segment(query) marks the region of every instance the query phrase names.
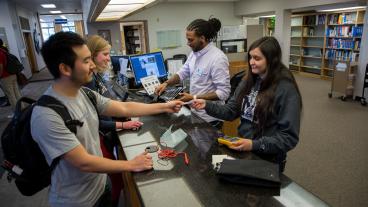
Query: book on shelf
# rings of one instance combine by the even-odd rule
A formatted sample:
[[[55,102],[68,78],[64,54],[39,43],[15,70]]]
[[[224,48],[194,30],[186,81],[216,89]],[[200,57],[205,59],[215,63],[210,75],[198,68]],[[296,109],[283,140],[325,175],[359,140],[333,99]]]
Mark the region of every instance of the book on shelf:
[[[355,22],[356,17],[356,13],[354,11],[353,13],[349,13],[335,14],[331,14],[329,20],[329,24],[354,24]]]
[[[325,55],[325,59],[330,60],[348,61],[354,62],[358,61],[359,53],[358,53],[351,51],[347,51],[339,50],[327,49]]]

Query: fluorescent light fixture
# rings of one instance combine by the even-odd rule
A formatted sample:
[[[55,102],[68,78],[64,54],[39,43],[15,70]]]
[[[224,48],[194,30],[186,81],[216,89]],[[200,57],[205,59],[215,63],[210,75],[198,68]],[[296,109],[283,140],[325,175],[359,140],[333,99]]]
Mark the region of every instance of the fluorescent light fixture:
[[[110,5],[120,5],[135,4],[143,4],[147,1],[145,0],[112,0],[107,4]]]
[[[59,10],[53,10],[51,11],[50,12],[50,13],[55,14],[63,13]]]
[[[107,6],[104,9],[101,14],[97,17],[96,21],[104,21],[117,20],[141,8],[157,0],[111,0]]]
[[[59,16],[63,19],[67,19],[65,15],[61,15]]]
[[[45,22],[45,20],[41,19],[40,18],[40,22]]]
[[[338,11],[351,10],[360,9],[364,9],[367,7],[365,6],[356,6],[354,7],[338,8],[334,9],[318,10],[316,11],[319,12],[331,12]]]
[[[259,16],[259,18],[269,18],[277,16],[275,15],[268,15],[264,16]]]
[[[103,12],[124,12],[131,11],[137,8],[138,7],[142,5],[140,4],[132,4],[128,5],[108,5],[104,8]]]
[[[56,8],[56,5],[54,4],[41,4],[41,7],[46,8]]]

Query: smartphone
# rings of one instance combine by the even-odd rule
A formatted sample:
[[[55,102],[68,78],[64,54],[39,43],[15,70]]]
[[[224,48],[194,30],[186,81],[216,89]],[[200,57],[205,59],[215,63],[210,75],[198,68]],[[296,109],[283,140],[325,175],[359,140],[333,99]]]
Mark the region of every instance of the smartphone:
[[[235,142],[241,139],[242,138],[237,137],[233,137],[224,135],[225,136],[220,137],[217,139],[218,143],[223,144],[227,146],[232,146],[234,142]]]

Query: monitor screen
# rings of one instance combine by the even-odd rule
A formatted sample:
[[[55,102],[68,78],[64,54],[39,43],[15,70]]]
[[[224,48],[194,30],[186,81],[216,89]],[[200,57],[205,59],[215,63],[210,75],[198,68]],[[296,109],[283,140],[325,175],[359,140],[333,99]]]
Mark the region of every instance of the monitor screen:
[[[161,52],[157,52],[153,53],[150,53],[139,55],[130,56],[130,60],[133,73],[134,73],[136,85],[140,85],[141,83],[140,79],[148,76],[155,75],[160,79],[166,78],[167,76],[167,72],[165,68],[163,57]]]
[[[111,56],[111,62],[113,69],[116,75],[117,74],[120,72],[120,73],[124,74],[124,70],[125,72],[129,66],[129,56]]]

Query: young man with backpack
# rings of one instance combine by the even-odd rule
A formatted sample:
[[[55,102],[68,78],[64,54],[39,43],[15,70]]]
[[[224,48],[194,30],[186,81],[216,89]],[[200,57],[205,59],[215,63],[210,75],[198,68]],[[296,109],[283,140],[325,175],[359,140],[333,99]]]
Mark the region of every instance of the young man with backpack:
[[[69,206],[73,207],[110,206],[106,200],[109,200],[108,187],[107,173],[130,171],[136,172],[151,169],[153,164],[151,156],[143,152],[132,160],[127,161],[119,160],[110,160],[102,157],[99,140],[98,127],[98,117],[96,110],[102,115],[119,117],[120,116],[133,117],[167,112],[172,113],[179,111],[183,103],[178,101],[156,104],[144,104],[132,102],[120,102],[109,99],[91,91],[95,98],[95,106],[91,101],[90,96],[81,87],[91,80],[93,70],[95,66],[91,59],[91,54],[85,42],[78,34],[70,32],[59,32],[49,38],[42,47],[42,55],[49,71],[54,76],[55,81],[44,94],[55,98],[65,105],[72,119],[81,122],[75,134],[69,130],[62,118],[54,111],[47,107],[35,106],[32,113],[31,124],[31,132],[33,139],[37,142],[49,165],[56,159],[60,159],[52,173],[49,194],[49,201],[52,207]]]
[[[1,43],[0,51],[0,83],[3,90],[9,101],[13,111],[14,113],[16,103],[20,98],[21,97],[21,93],[19,87],[18,88],[17,78],[16,74],[12,74],[7,71],[8,63],[7,59],[8,55],[8,51],[2,46],[3,44]],[[12,114],[8,116],[8,118],[12,118]],[[0,38],[1,42],[3,42]]]

